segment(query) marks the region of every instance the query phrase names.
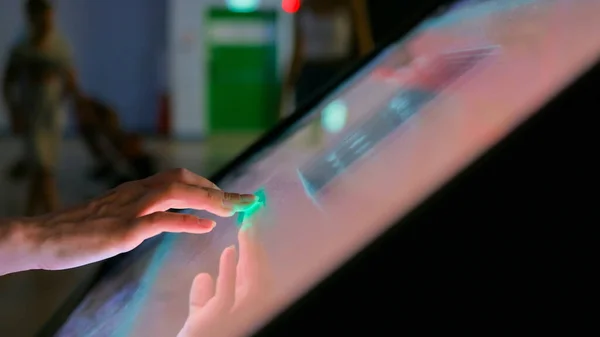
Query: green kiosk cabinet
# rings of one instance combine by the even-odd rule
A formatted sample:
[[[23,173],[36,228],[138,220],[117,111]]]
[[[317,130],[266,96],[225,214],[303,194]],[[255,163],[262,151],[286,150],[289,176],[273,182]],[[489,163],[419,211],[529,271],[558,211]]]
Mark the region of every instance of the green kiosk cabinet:
[[[206,16],[207,48],[207,104],[209,133],[241,132],[258,132],[266,130],[276,123],[278,115],[280,88],[277,63],[276,30],[277,13],[273,11],[259,11],[247,13],[232,12],[225,9],[208,9]]]

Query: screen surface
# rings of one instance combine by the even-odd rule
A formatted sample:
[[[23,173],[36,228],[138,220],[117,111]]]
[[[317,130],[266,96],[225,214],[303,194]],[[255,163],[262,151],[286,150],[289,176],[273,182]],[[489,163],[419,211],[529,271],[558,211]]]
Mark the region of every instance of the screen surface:
[[[195,276],[205,271],[217,277],[219,256],[226,247],[236,243],[239,228],[249,228],[266,253],[268,262],[265,269],[269,281],[243,321],[226,323],[227,335],[248,335],[290,304],[352,256],[503,137],[595,62],[600,52],[600,0],[566,0],[515,1],[503,0],[466,3],[441,16],[423,22],[409,37],[391,46],[369,65],[317,106],[309,119],[301,126],[219,183],[223,189],[258,194],[260,202],[255,209],[228,219],[218,219],[217,229],[206,235],[166,235],[149,243],[119,266],[92,290],[60,331],[59,336],[176,336],[186,320],[190,287]],[[211,218],[208,214],[190,210],[194,215]]]

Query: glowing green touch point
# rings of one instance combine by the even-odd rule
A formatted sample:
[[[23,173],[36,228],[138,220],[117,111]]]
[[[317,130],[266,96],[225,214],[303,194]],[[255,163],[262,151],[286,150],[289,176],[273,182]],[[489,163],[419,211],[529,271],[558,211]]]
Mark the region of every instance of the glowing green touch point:
[[[266,193],[264,189],[261,189],[253,194],[257,197],[257,201],[251,206],[244,211],[239,213],[238,214],[237,222],[237,226],[244,230],[249,228],[253,226],[252,217],[258,212],[266,206]]]

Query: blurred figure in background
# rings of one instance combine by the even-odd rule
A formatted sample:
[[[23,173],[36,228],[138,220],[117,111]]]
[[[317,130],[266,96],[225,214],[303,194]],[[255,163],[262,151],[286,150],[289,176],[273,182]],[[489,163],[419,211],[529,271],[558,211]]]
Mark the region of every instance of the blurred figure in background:
[[[53,7],[47,0],[27,0],[25,6],[26,21],[28,25],[27,33],[11,48],[3,83],[3,91],[15,132],[22,132],[26,159],[23,169],[31,179],[26,211],[27,215],[50,212],[58,209],[59,201],[55,179],[55,168],[58,159],[60,142],[62,135],[61,124],[64,102],[71,88],[75,87],[74,71],[69,44],[55,28]]]
[[[139,134],[128,133],[124,135],[124,139],[121,146],[121,151],[128,165],[128,170],[125,175],[121,175],[112,183],[114,187],[128,181],[143,179],[156,174],[158,170],[155,160],[151,155],[147,153],[144,147],[144,143],[142,138]]]
[[[121,128],[117,112],[107,104],[97,99],[77,94],[78,99],[76,107],[76,119],[85,144],[96,163],[92,173],[92,179],[107,179],[112,187],[128,181],[142,179],[155,174],[158,170],[152,157],[145,151],[142,138],[134,134],[128,134]],[[120,170],[119,163],[124,161],[126,167]]]
[[[121,135],[119,121],[117,114],[111,107],[97,99],[82,97],[76,106],[75,113],[77,124],[85,145],[92,157],[95,163],[90,176],[94,179],[105,178],[116,172],[114,161],[107,147],[118,149]]]
[[[369,53],[374,47],[365,0],[304,0],[300,10],[295,16],[295,37],[293,54],[290,68],[283,84],[283,92],[282,113],[286,114],[289,109],[285,106],[286,98],[295,92],[296,107],[302,103],[331,80],[356,59]]]

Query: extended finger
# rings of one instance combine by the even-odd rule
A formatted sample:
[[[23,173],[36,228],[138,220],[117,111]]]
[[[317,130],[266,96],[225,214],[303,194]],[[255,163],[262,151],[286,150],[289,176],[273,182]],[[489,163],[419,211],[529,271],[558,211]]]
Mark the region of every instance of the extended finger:
[[[244,282],[247,286],[252,288],[257,287],[262,287],[268,278],[268,266],[267,255],[259,240],[254,228],[248,228],[250,229],[240,230],[238,234],[239,247],[238,278],[241,282]]]
[[[190,171],[186,169],[179,168],[177,169],[172,169],[155,175],[146,179],[145,182],[147,185],[152,186],[174,182],[178,182],[199,187],[203,187],[215,189],[220,190],[218,186],[209,180]]]
[[[196,276],[192,284],[190,295],[190,311],[204,307],[208,302],[215,294],[215,287],[213,278],[207,273],[203,273]]]
[[[132,230],[132,236],[141,241],[165,232],[178,233],[202,234],[210,232],[215,226],[215,222],[211,220],[198,218],[198,217],[188,214],[165,212],[155,212],[139,218],[134,223]]]
[[[236,251],[234,246],[227,247],[221,255],[219,269],[219,275],[216,282],[215,299],[215,304],[218,308],[218,310],[229,310],[233,305],[235,301],[236,277]]]
[[[182,183],[172,183],[159,189],[141,200],[141,210],[139,214],[141,216],[159,211],[164,211],[170,209],[190,209],[205,210],[219,216],[231,216],[238,211],[243,211],[251,207],[257,200],[254,195],[223,192],[223,191],[210,188],[202,188]]]
[[[251,263],[253,256],[252,246],[249,242],[248,231],[250,229],[240,229],[238,233],[239,256],[238,259],[238,286],[242,283],[247,282],[248,277],[251,272]]]
[[[239,257],[237,279],[237,288],[234,311],[242,313],[245,312],[250,313],[254,311],[251,308],[258,310],[269,302],[272,295],[270,292],[273,290],[268,262],[265,250],[260,242],[256,232],[256,227],[251,227],[247,229],[240,230],[238,234],[239,248]],[[243,317],[237,317],[237,319],[243,319]]]

